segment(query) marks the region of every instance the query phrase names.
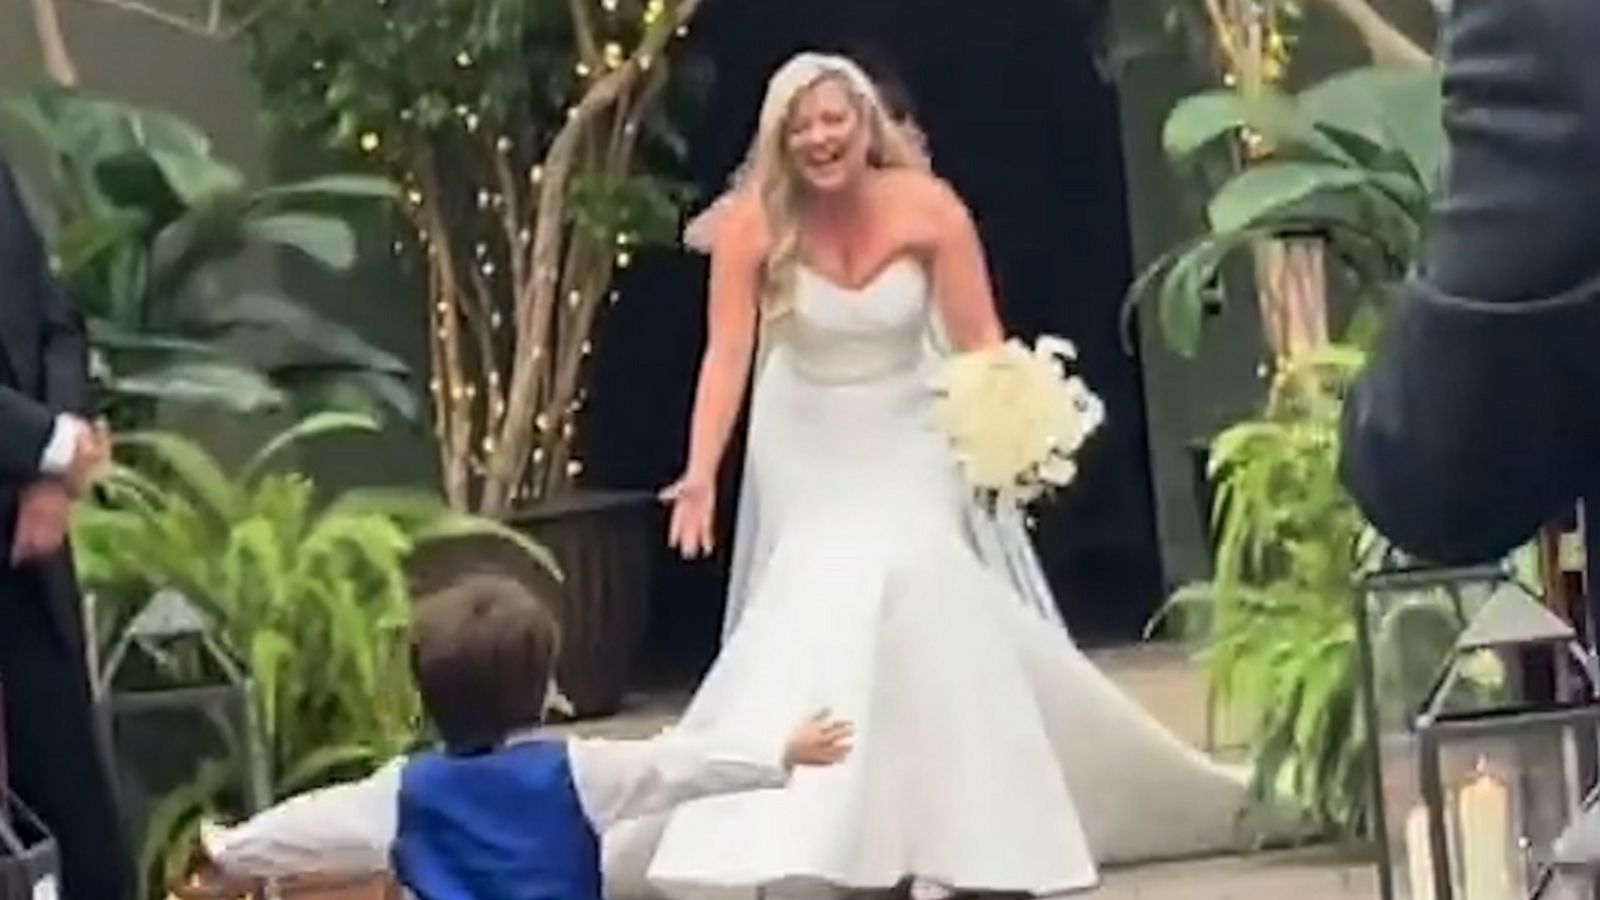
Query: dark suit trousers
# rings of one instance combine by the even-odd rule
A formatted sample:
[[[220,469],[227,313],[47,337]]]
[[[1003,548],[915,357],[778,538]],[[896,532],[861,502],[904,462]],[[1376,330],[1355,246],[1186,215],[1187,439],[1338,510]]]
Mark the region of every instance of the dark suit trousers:
[[[84,654],[84,632],[70,563],[64,555],[43,563],[15,569],[0,563],[0,683],[3,687],[12,788],[51,828],[62,852],[64,900],[132,900],[134,880],[124,832],[115,805],[108,756],[93,710]]]

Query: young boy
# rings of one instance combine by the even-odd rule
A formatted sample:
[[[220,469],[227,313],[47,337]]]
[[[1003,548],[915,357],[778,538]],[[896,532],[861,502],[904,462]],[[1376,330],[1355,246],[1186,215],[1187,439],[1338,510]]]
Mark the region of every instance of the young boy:
[[[271,878],[365,875],[391,871],[412,897],[428,900],[601,900],[599,836],[619,821],[660,812],[682,802],[713,794],[782,787],[795,766],[830,766],[848,755],[851,726],[821,714],[798,725],[781,745],[726,746],[671,732],[647,741],[562,740],[538,736],[557,649],[557,628],[545,605],[515,581],[481,576],[418,603],[411,638],[412,666],[423,704],[445,747],[396,761],[364,780],[295,797],[234,828],[203,834],[196,875],[175,893],[184,898],[236,897]]]

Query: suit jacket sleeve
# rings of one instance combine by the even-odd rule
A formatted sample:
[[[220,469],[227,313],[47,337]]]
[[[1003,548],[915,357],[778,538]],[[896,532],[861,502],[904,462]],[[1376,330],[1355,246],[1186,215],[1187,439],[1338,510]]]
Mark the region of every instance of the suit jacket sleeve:
[[[62,369],[69,361],[75,341],[81,369],[87,369],[82,363],[82,331],[73,326],[73,321],[49,281],[42,246],[26,212],[9,166],[0,158],[0,220],[12,225],[6,232],[15,236],[8,246],[0,247],[0,260],[9,261],[10,283],[0,284],[0,303],[39,304],[46,323],[47,386],[57,380],[60,394],[70,394],[73,389],[71,377],[47,374],[50,368]],[[0,480],[29,480],[38,474],[44,449],[53,429],[55,412],[51,407],[48,389],[44,399],[31,397],[12,386],[0,384]]]
[[[46,247],[22,203],[13,177],[8,169],[4,174],[14,216],[19,224],[22,244],[19,260],[24,279],[23,293],[38,311],[42,329],[43,401],[54,413],[88,414],[89,409],[88,349],[83,321],[75,306],[64,297],[49,269]]]
[[[1342,471],[1346,485],[1376,528],[1410,552],[1443,564],[1485,561],[1512,549],[1590,488],[1600,458],[1593,393],[1600,384],[1600,182],[1600,67],[1593,64],[1589,41],[1600,32],[1600,4],[1590,0],[1457,0],[1445,28],[1445,124],[1449,142],[1449,165],[1421,265],[1396,299],[1379,346],[1344,407]]]

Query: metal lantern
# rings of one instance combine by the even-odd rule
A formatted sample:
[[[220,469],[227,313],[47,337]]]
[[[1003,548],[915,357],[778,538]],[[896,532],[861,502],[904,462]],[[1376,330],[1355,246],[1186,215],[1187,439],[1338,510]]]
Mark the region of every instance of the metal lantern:
[[[259,811],[270,801],[270,780],[254,714],[253,686],[243,667],[217,639],[209,619],[192,600],[177,590],[159,590],[127,626],[108,653],[97,678],[97,696],[114,752],[123,802],[135,822],[147,822],[163,798],[192,785],[208,771],[224,785],[234,786],[249,811]]]
[[[1383,900],[1508,900],[1535,897],[1550,878],[1553,843],[1578,813],[1595,786],[1600,747],[1600,705],[1595,704],[1596,667],[1593,656],[1580,644],[1573,628],[1543,605],[1539,598],[1500,568],[1388,570],[1368,578],[1359,592],[1358,635],[1376,803],[1374,826],[1380,853],[1380,887]]]

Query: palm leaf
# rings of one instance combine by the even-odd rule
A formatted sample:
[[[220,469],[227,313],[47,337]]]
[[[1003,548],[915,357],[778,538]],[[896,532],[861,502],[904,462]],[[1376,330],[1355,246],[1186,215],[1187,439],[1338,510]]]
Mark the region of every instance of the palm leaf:
[[[173,403],[209,405],[243,413],[265,412],[281,408],[287,400],[283,393],[254,370],[222,361],[179,360],[116,376],[108,388],[118,394]]]
[[[273,437],[251,457],[242,469],[240,478],[252,482],[259,478],[268,464],[278,455],[286,450],[310,439],[334,433],[349,432],[377,433],[379,425],[369,417],[356,414],[337,412],[323,412],[306,417]]]
[[[239,488],[210,453],[193,440],[173,432],[141,431],[116,437],[116,445],[148,454],[166,476],[173,479],[182,491],[203,503],[206,513],[220,522],[233,521],[245,507],[244,497]]]
[[[329,216],[299,212],[279,212],[249,218],[242,223],[242,231],[251,238],[264,243],[292,248],[328,268],[337,271],[346,271],[355,263],[356,249],[356,237],[350,226],[343,220]]]
[[[369,768],[382,761],[380,753],[375,748],[365,744],[346,744],[318,748],[296,762],[279,780],[278,790],[281,796],[291,796],[328,785],[330,776],[336,776],[353,768]]]
[[[257,200],[262,203],[286,201],[300,202],[333,199],[375,200],[398,201],[401,193],[394,183],[386,179],[364,175],[327,175],[264,188],[256,193]]]

